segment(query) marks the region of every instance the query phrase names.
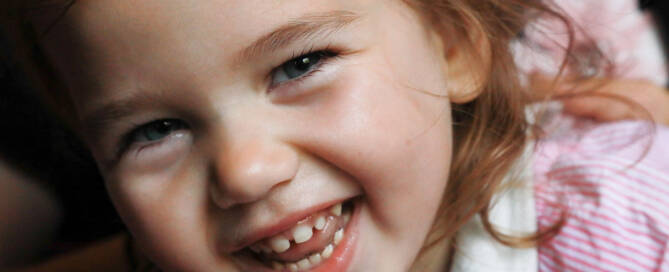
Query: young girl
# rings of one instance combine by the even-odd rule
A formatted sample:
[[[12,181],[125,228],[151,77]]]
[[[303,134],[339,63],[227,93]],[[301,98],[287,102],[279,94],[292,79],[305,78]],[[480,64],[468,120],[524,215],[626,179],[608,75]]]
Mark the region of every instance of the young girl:
[[[179,1],[173,0],[115,1],[5,1],[6,21],[16,40],[24,42],[26,64],[33,72],[47,102],[91,149],[115,205],[142,250],[156,267],[168,271],[433,271],[481,268],[487,270],[663,270],[668,231],[662,196],[668,189],[666,129],[658,126],[653,145],[639,154],[633,141],[614,146],[610,139],[629,139],[627,132],[645,126],[634,123],[600,125],[558,115],[550,120],[537,119],[535,125],[550,124],[539,142],[524,115],[528,92],[520,84],[509,45],[533,16],[554,13],[536,0],[362,1]],[[615,153],[601,147],[632,147]],[[498,248],[497,242],[527,249]]]

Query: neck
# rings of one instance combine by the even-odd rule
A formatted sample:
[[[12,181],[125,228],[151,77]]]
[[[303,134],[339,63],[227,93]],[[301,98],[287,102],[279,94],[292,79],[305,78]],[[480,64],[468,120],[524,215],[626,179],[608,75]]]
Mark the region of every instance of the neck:
[[[424,250],[418,257],[412,266],[410,271],[433,272],[450,271],[450,260],[451,248],[449,239],[444,239],[433,246],[429,248]]]

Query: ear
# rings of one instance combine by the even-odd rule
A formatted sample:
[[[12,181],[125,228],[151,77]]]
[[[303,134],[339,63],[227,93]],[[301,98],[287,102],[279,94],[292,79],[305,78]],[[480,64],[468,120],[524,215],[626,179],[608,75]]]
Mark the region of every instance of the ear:
[[[447,81],[447,91],[449,99],[452,103],[461,104],[469,102],[479,96],[484,89],[491,70],[491,50],[490,41],[488,37],[480,24],[476,22],[468,22],[466,25],[466,33],[457,33],[452,28],[439,30],[439,36],[441,41],[443,56],[442,69]]]

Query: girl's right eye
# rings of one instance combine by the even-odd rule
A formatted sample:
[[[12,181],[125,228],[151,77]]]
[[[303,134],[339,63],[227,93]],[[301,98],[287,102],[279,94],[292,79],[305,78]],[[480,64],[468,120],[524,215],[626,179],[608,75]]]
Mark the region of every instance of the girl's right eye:
[[[182,130],[188,128],[187,124],[181,120],[175,119],[161,119],[142,125],[135,129],[128,135],[128,139],[127,144],[130,145],[136,143],[141,143],[156,142],[161,140],[176,131]]]

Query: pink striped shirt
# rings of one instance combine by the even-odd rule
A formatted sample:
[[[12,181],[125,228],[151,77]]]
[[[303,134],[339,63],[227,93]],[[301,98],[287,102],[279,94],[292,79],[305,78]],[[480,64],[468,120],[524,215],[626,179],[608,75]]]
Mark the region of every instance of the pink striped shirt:
[[[564,215],[565,223],[556,237],[543,243],[538,247],[539,271],[669,271],[669,170],[669,128],[663,126],[631,121],[603,124],[563,115],[549,126],[549,136],[537,142],[533,159],[535,180],[534,193],[538,229],[544,229],[554,224]]]

